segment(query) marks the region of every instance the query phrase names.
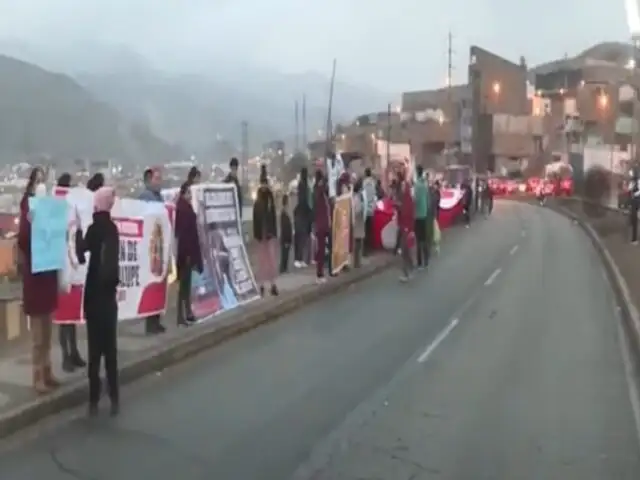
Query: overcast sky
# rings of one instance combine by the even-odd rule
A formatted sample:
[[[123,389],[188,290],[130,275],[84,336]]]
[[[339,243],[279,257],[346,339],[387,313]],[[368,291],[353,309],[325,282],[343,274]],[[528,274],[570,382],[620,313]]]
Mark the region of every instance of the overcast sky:
[[[281,71],[298,72],[311,70],[329,72],[333,56],[338,58],[338,75],[342,80],[364,83],[392,92],[434,87],[445,83],[447,64],[447,33],[450,28],[454,36],[454,81],[465,81],[469,45],[475,44],[516,61],[523,54],[531,65],[567,54],[573,54],[599,41],[614,40],[626,41],[630,37],[623,0],[450,0],[446,1],[426,0],[0,0],[0,36],[30,40],[93,40],[126,44],[149,57],[161,68],[164,57],[207,60],[220,57],[270,65]]]

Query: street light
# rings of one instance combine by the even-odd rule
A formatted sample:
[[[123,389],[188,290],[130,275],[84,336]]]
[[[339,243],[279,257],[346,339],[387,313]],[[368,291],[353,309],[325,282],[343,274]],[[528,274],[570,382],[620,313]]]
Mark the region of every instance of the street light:
[[[492,84],[493,93],[497,95],[500,94],[501,90],[501,86],[500,82],[496,81]]]
[[[605,110],[604,109],[608,108],[609,104],[609,99],[608,95],[604,92],[601,92],[598,96],[598,105],[601,109]]]

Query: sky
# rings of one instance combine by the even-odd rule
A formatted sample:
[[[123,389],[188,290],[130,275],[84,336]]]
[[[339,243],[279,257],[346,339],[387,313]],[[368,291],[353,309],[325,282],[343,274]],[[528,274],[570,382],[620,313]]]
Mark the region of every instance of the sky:
[[[531,66],[568,54],[573,55],[597,42],[608,40],[627,41],[630,35],[624,0],[471,0],[255,0],[0,0],[0,37],[36,42],[99,42],[126,45],[147,57],[160,69],[166,63],[186,65],[215,59],[265,65],[287,73],[314,71],[330,74],[332,59],[337,58],[337,77],[343,81],[369,85],[386,92],[398,92],[443,86],[447,75],[447,37],[450,30],[453,36],[453,82],[465,82],[469,47],[474,44],[517,62],[522,55]]]

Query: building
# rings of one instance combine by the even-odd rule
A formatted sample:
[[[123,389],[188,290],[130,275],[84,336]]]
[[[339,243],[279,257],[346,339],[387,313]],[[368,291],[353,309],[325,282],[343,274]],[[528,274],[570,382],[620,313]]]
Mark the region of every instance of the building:
[[[565,156],[571,149],[586,145],[608,145],[620,151],[629,151],[637,141],[637,91],[640,86],[640,73],[637,69],[640,51],[629,43],[605,42],[593,46],[573,57],[568,57],[538,66],[531,71],[536,91],[535,95],[541,108],[540,114],[545,118],[546,148],[555,156]]]

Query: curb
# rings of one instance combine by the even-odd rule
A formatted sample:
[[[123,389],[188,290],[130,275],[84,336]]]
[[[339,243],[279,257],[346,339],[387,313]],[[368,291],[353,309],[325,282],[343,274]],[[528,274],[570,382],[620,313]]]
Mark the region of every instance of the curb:
[[[590,224],[576,215],[565,207],[558,205],[549,205],[548,208],[570,219],[582,228],[591,241],[600,257],[603,264],[617,301],[616,302],[621,317],[624,330],[630,344],[636,368],[640,367],[640,315],[633,301],[626,281],[621,273],[610,252],[603,242],[599,235]],[[573,197],[572,201],[580,201]]]
[[[120,385],[124,386],[152,373],[172,366],[206,350],[261,326],[275,321],[285,315],[326,297],[337,293],[345,287],[364,281],[394,265],[396,260],[390,255],[374,263],[341,275],[321,285],[308,285],[296,291],[286,293],[267,306],[259,300],[238,308],[245,310],[238,312],[230,312],[227,317],[193,326],[187,331],[171,337],[168,344],[149,349],[120,366]],[[84,404],[88,397],[88,383],[83,379],[69,384],[46,396],[34,399],[1,415],[0,416],[0,438],[5,438],[48,417]]]

